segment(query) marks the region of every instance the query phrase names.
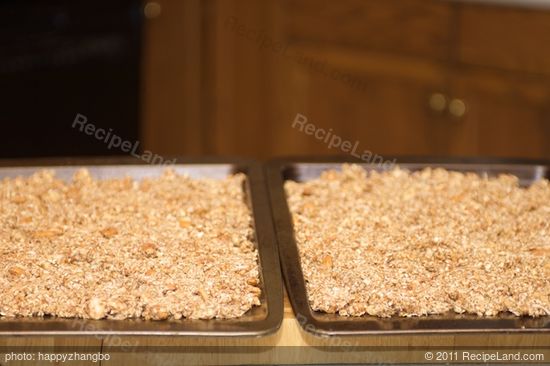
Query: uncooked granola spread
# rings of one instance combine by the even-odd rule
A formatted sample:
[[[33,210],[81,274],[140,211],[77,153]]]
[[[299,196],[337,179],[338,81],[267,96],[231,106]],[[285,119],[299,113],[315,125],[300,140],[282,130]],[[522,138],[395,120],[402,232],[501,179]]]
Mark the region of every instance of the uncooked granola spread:
[[[472,173],[461,173],[429,168],[413,173],[398,168],[385,172],[367,172],[358,165],[344,165],[341,171],[326,171],[319,178],[302,183],[287,181],[285,187],[291,212],[310,304],[314,310],[349,316],[373,315],[378,317],[419,316],[451,312],[493,316],[505,311],[517,315],[541,316],[550,315],[550,185],[548,180],[539,180],[527,188],[519,187],[517,177],[503,174],[497,178],[485,178]]]
[[[192,179],[167,169],[161,177],[134,181],[130,178],[102,180],[93,179],[87,170],[79,170],[68,183],[55,178],[54,172],[44,170],[26,178],[4,178],[0,183],[0,316],[45,316],[124,319],[139,318],[160,320],[186,318],[201,319],[238,317],[260,303],[259,272],[251,214],[243,190],[244,175],[238,174],[222,179]]]

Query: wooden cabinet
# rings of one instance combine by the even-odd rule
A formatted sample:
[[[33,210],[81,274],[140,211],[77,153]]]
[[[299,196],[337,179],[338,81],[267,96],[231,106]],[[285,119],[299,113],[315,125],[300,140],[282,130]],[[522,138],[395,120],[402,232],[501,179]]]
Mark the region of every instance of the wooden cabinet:
[[[432,0],[264,0],[192,0],[179,9],[195,21],[187,23],[187,33],[182,30],[184,48],[175,53],[181,60],[180,64],[164,62],[171,70],[149,66],[150,72],[163,74],[162,82],[172,86],[171,91],[186,93],[166,99],[156,92],[148,94],[159,104],[146,109],[153,143],[152,150],[162,152],[170,146],[169,152],[238,155],[260,158],[293,154],[335,154],[341,151],[327,148],[327,144],[292,128],[292,121],[299,112],[317,126],[353,142],[357,141],[361,149],[384,155],[445,155],[550,158],[550,47],[550,10],[476,2]],[[179,46],[180,37],[161,38],[161,31],[149,39],[154,48],[164,50]],[[155,29],[177,29],[177,17],[166,17]],[[173,125],[167,123],[166,100],[180,115],[169,115]],[[158,79],[148,77],[154,87],[148,90],[162,90]],[[181,145],[175,143],[183,132],[186,136]],[[181,76],[168,77],[180,68]],[[190,32],[201,40],[191,42]],[[170,26],[161,26],[167,20],[174,23]],[[173,41],[171,45],[160,46],[167,40]],[[174,105],[174,100],[179,98],[182,103]],[[168,4],[177,0],[161,0]]]
[[[466,64],[516,71],[522,73],[536,73],[550,75],[550,52],[547,45],[550,44],[550,10],[464,3],[456,7],[457,30],[458,34],[456,51],[457,61]]]
[[[548,111],[550,91],[550,52],[543,47],[550,39],[550,11],[461,2],[431,1],[349,1],[337,2],[284,1],[287,27],[288,42],[313,59],[323,61],[365,87],[360,90],[328,76],[303,68],[302,86],[290,83],[285,89],[302,102],[300,111],[325,128],[331,127],[340,134],[358,139],[368,149],[381,154],[448,155],[550,158],[550,115]],[[322,145],[302,141],[301,152],[328,153]]]
[[[464,101],[467,107],[467,111],[459,123],[467,123],[471,121],[475,124],[475,130],[472,136],[476,141],[476,148],[475,153],[479,155],[506,156],[550,157],[550,144],[548,140],[550,136],[550,90],[544,82],[518,77],[493,77],[488,73],[464,73],[454,79],[452,89],[454,93]]]
[[[294,77],[288,77],[285,90],[291,90],[293,96],[286,105],[286,113],[284,119],[278,124],[277,135],[283,146],[275,152],[282,154],[297,154],[306,152],[321,155],[343,153],[336,149],[328,149],[326,142],[311,137],[292,128],[291,123],[298,113],[307,116],[309,122],[326,131],[330,131],[341,138],[358,144],[361,149],[380,154],[437,155],[468,154],[471,148],[471,142],[469,138],[471,127],[469,122],[457,123],[448,118],[446,111],[435,111],[430,108],[430,99],[435,92],[446,92],[448,85],[445,68],[433,69],[426,73],[419,72],[416,78],[396,77],[392,72],[394,65],[387,69],[388,61],[384,59],[375,60],[367,54],[354,54],[342,59],[338,58],[345,54],[341,52],[327,52],[309,50],[308,56],[314,59],[325,59],[337,71],[336,75],[347,75],[346,82],[327,73],[315,72],[302,65],[291,65],[292,70],[286,72]],[[413,66],[418,70],[427,65],[408,63],[405,68]]]
[[[388,52],[404,52],[415,55],[443,59],[448,59],[452,33],[451,20],[451,4],[445,1],[403,0],[398,1],[376,0],[348,0],[342,1],[320,0],[284,0],[282,4],[285,16],[283,20],[286,24],[286,32],[290,41],[298,40],[356,47]]]

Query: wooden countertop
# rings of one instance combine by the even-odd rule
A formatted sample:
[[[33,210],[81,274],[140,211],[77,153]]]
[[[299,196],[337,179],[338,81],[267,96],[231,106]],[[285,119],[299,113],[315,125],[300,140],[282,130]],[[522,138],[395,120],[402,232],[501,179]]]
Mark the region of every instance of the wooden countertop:
[[[476,3],[495,5],[512,6],[520,7],[537,8],[541,9],[546,10],[550,9],[550,0],[453,0],[456,1]]]
[[[287,297],[285,296],[284,320],[279,331],[272,335],[260,338],[189,338],[167,337],[114,337],[103,339],[91,337],[0,337],[0,353],[17,352],[37,353],[37,347],[52,347],[40,352],[72,352],[70,347],[83,347],[82,352],[100,352],[109,354],[110,360],[101,362],[102,365],[160,365],[202,364],[206,365],[237,364],[285,364],[383,362],[423,362],[426,350],[475,350],[479,352],[500,347],[515,347],[511,350],[500,350],[500,352],[536,352],[545,354],[545,360],[550,361],[550,334],[537,334],[455,335],[419,335],[373,336],[326,338],[311,335],[302,331],[295,318]],[[94,363],[88,362],[67,363],[67,365],[89,365]],[[126,349],[109,349],[109,345],[116,346],[125,345]],[[9,366],[29,363],[10,362]],[[346,352],[342,352],[342,348],[337,346],[346,346]],[[224,347],[207,349],[207,346]],[[4,360],[0,355],[0,366]]]
[[[550,362],[550,333],[543,334],[439,335],[403,335],[324,338],[305,333],[298,324],[286,295],[285,294],[284,318],[280,329],[273,335],[257,338],[146,337],[4,337],[0,337],[0,365],[26,365],[30,362],[7,362],[3,354],[13,352],[17,353],[26,352],[36,356],[38,351],[59,353],[75,351],[89,353],[99,352],[110,356],[110,360],[100,363],[104,365],[138,365],[223,364],[289,364],[375,362],[413,362],[422,363],[425,351],[439,348],[448,350],[463,349],[491,350],[497,347],[544,348],[545,360]],[[91,362],[66,362],[65,365],[98,365]],[[347,346],[345,352],[338,346]],[[114,346],[125,346],[122,348],[109,348]],[[201,347],[216,347],[207,349]]]

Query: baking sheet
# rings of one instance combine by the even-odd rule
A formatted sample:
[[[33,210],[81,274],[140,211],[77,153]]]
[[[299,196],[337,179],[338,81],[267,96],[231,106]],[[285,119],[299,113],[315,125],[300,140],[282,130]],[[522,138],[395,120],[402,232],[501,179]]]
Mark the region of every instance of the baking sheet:
[[[272,161],[267,165],[266,172],[282,267],[289,297],[298,321],[304,330],[318,335],[331,336],[347,336],[385,334],[471,333],[484,332],[550,332],[550,316],[536,318],[524,317],[517,317],[511,314],[505,314],[492,318],[487,318],[450,312],[446,314],[408,318],[380,318],[372,316],[348,317],[311,310],[309,304],[297,246],[295,241],[291,218],[283,186],[285,180],[306,181],[319,177],[322,172],[329,169],[340,170],[342,163],[358,163],[368,170],[385,170],[378,166],[365,163],[351,158],[292,158]],[[527,186],[536,180],[542,178],[550,179],[550,162],[515,160],[504,160],[405,158],[397,158],[399,166],[413,171],[428,167],[441,167],[451,170],[465,172],[474,172],[483,176],[496,176],[503,173],[512,174],[519,178],[520,185]]]
[[[280,326],[283,315],[283,298],[282,283],[274,233],[262,169],[259,165],[246,161],[237,161],[223,162],[211,160],[207,163],[199,162],[178,164],[171,166],[177,173],[186,174],[194,178],[222,178],[232,173],[243,172],[247,177],[245,188],[247,199],[252,211],[258,251],[262,294],[260,299],[262,304],[253,308],[240,318],[232,319],[192,320],[187,319],[158,321],[137,319],[119,320],[97,320],[54,318],[0,318],[0,335],[149,335],[202,336],[262,336],[275,332]],[[129,176],[135,179],[159,176],[166,167],[151,165],[142,165],[134,159],[69,161],[69,165],[59,165],[59,161],[40,161],[41,166],[30,166],[34,161],[0,161],[0,179],[7,177],[27,176],[40,169],[54,169],[58,178],[69,179],[77,169],[86,167],[95,178],[102,179]]]

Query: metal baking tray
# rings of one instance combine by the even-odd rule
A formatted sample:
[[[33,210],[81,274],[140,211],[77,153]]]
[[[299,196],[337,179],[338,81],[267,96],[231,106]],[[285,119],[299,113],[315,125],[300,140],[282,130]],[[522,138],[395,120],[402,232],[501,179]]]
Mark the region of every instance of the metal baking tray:
[[[280,326],[283,316],[283,292],[280,268],[265,182],[261,166],[250,161],[225,161],[207,160],[191,162],[179,162],[172,167],[179,173],[186,173],[193,177],[223,178],[229,174],[240,172],[247,175],[245,188],[248,203],[252,210],[260,268],[261,305],[253,308],[240,318],[233,319],[193,320],[188,319],[157,321],[137,319],[125,320],[92,320],[57,318],[0,318],[0,335],[101,335],[194,336],[198,337],[211,336],[263,336],[275,332]],[[0,161],[0,178],[30,175],[37,170],[46,168],[55,170],[58,177],[63,179],[70,178],[75,170],[82,167],[88,168],[93,176],[100,179],[129,176],[135,179],[157,176],[164,170],[165,166],[143,165],[136,159],[98,159],[85,160],[4,161]]]
[[[347,317],[312,310],[309,304],[291,219],[283,185],[285,180],[305,181],[319,177],[320,173],[328,169],[340,169],[342,163],[358,163],[368,170],[383,170],[381,167],[348,157],[319,159],[311,158],[292,158],[271,161],[266,168],[266,172],[281,261],[289,298],[298,321],[305,331],[323,336],[344,336],[398,334],[409,334],[511,332],[550,332],[550,316],[535,318],[514,316],[510,314],[505,314],[492,318],[458,314],[450,312],[446,314],[408,318],[403,317],[387,318],[380,318],[372,316]],[[474,172],[481,175],[494,176],[503,173],[513,174],[518,177],[521,185],[527,186],[539,178],[550,178],[550,162],[494,159],[490,160],[465,159],[396,158],[399,166],[413,171],[428,167],[441,167],[451,170],[465,172]]]

